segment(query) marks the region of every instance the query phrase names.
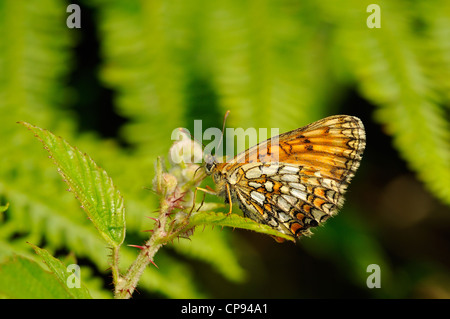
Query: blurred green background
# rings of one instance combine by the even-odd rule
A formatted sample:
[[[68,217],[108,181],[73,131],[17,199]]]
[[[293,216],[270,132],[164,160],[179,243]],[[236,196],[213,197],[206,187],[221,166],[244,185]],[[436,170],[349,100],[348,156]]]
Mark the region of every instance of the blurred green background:
[[[246,231],[214,228],[197,229],[191,241],[181,240],[162,248],[154,258],[160,269],[148,267],[133,298],[450,298],[450,2],[445,0],[428,1],[410,0],[383,1],[345,0],[341,1],[285,0],[221,1],[199,0],[97,0],[75,1],[51,0],[28,1],[0,0],[0,206],[9,203],[8,211],[0,214],[0,264],[19,254],[40,262],[26,241],[45,248],[59,258],[82,265],[82,279],[94,297],[112,297],[107,258],[108,250],[59,176],[41,145],[16,121],[26,121],[60,135],[86,153],[108,172],[126,199],[127,244],[141,244],[147,235],[141,231],[154,226],[145,216],[155,216],[158,198],[145,188],[151,187],[155,157],[167,154],[172,130],[179,126],[193,130],[194,119],[203,119],[203,129],[222,126],[223,114],[231,109],[227,127],[279,128],[280,134],[333,114],[350,114],[361,118],[367,130],[367,146],[361,165],[349,189],[343,210],[298,246],[291,243],[279,244],[267,236]],[[73,2],[81,7],[81,29],[68,29],[66,7]],[[381,28],[367,28],[367,6],[375,1],[381,8]],[[381,288],[368,289],[366,282],[369,264],[381,266]],[[134,248],[123,246],[120,259],[124,271],[138,254]]]

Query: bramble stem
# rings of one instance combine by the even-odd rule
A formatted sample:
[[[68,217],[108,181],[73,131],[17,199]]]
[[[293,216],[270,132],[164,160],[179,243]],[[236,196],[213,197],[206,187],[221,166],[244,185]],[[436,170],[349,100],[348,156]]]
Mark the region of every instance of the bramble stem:
[[[180,222],[175,223],[176,219],[173,220],[170,225],[166,224],[173,209],[180,207],[178,202],[184,197],[184,193],[177,190],[176,185],[168,174],[164,175],[160,158],[158,158],[156,165],[156,175],[154,188],[157,193],[161,195],[160,204],[160,214],[150,239],[142,246],[133,246],[141,249],[140,253],[128,270],[125,276],[118,276],[118,268],[114,267],[114,258],[113,261],[113,276],[115,284],[115,299],[127,299],[131,297],[136,287],[139,280],[148,264],[152,263],[157,267],[153,260],[156,253],[161,247],[178,236],[183,232],[185,232],[188,225],[188,217]]]
[[[112,273],[114,286],[115,285],[116,287],[120,277],[119,266],[119,252],[120,246],[116,246],[118,247],[111,247],[111,252],[112,250],[111,257],[111,267]]]
[[[170,207],[167,203],[166,199],[162,198],[161,212],[159,218],[159,220],[151,237],[144,245],[139,247],[141,251],[136,259],[129,269],[126,275],[120,278],[115,290],[116,291],[115,296],[116,299],[127,299],[131,297],[143,272],[149,263],[154,263],[153,259],[157,251],[167,242],[166,240],[167,234],[165,230]]]

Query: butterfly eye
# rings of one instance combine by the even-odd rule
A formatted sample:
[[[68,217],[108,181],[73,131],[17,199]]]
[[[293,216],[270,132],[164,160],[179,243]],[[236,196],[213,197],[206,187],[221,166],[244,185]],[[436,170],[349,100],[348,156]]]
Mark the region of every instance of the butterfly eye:
[[[215,163],[213,162],[206,162],[205,165],[205,169],[207,174],[210,175],[213,169],[214,169]]]
[[[215,162],[214,157],[210,155],[206,155],[204,159],[205,161],[205,170],[208,175],[211,175],[212,171],[213,170],[215,166]]]

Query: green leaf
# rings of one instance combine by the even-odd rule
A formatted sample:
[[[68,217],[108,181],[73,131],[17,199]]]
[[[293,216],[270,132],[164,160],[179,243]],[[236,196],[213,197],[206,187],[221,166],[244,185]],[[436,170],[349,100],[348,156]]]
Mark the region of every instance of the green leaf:
[[[73,298],[80,299],[91,299],[89,292],[86,287],[82,284],[80,284],[80,287],[69,287],[68,283],[75,274],[68,270],[68,268],[59,260],[55,258],[46,250],[38,247],[32,244],[30,244],[35,251],[43,260],[55,276],[59,282],[68,292]],[[78,279],[81,280],[81,278]]]
[[[7,298],[24,299],[68,299],[73,297],[61,284],[54,275],[46,271],[34,261],[17,255],[16,257],[0,265],[0,295]]]
[[[272,236],[280,237],[291,241],[295,242],[294,238],[288,235],[282,233],[270,227],[270,226],[258,223],[248,218],[243,217],[236,214],[229,214],[210,212],[196,212],[191,215],[189,225],[188,227],[193,227],[205,224],[206,225],[211,225],[224,226],[243,229],[250,230]]]
[[[20,122],[25,126],[32,131],[39,140],[44,144],[44,148],[49,152],[53,161],[58,166],[58,171],[65,181],[70,186],[69,190],[73,192],[82,205],[88,216],[105,240],[114,247],[120,246],[124,239],[125,235],[125,210],[122,196],[113,184],[111,178],[107,175],[106,171],[97,166],[95,162],[86,154],[73,147],[63,139],[54,135],[48,131],[24,122]]]

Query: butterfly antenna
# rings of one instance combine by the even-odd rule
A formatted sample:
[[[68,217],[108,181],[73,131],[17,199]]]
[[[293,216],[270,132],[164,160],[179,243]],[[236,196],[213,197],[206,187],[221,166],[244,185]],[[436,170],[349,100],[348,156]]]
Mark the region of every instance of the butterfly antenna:
[[[224,133],[225,128],[226,120],[230,112],[231,111],[227,110],[224,116],[223,125],[222,133],[221,138],[217,146],[217,148],[218,150],[221,144],[222,144]]]
[[[193,180],[195,180],[195,176],[196,176],[198,170],[204,168],[201,166],[199,166],[195,171],[194,173]]]

